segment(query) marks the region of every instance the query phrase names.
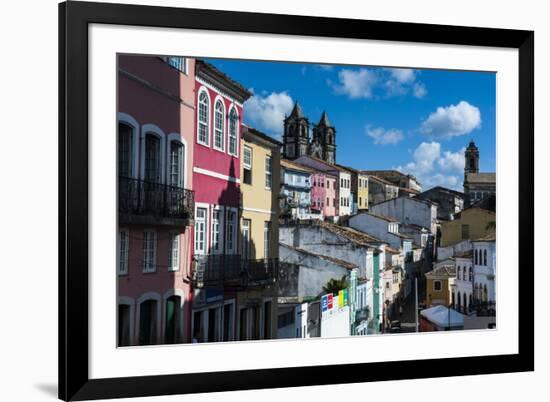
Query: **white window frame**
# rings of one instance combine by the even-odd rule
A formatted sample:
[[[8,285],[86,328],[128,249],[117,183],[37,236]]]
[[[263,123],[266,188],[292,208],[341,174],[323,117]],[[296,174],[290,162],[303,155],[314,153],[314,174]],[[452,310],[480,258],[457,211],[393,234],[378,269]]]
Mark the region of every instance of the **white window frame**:
[[[226,208],[227,214],[226,212],[225,221],[227,225],[225,229],[227,236],[225,240],[226,248],[226,254],[236,254],[237,248],[237,231],[238,223],[237,208]],[[233,247],[229,247],[229,242],[231,236],[232,246]],[[229,218],[231,214],[233,214],[233,218],[230,222]]]
[[[194,254],[199,255],[206,255],[208,247],[208,222],[209,210],[208,205],[201,204],[197,204],[195,208],[195,215],[194,238],[194,242],[193,246]],[[197,248],[198,241],[197,230],[197,226],[201,221],[204,226],[204,233],[203,240],[204,244],[202,249]],[[198,218],[198,213],[200,209],[205,211],[203,220]]]
[[[211,120],[211,108],[212,104],[209,92],[204,86],[199,88],[197,99],[197,134],[196,132],[197,139],[197,143],[206,147],[210,147],[210,142]],[[200,100],[202,93],[205,93],[208,101],[207,110],[206,109],[207,116],[206,137],[206,141],[200,141],[200,129],[201,125],[200,112],[201,105]]]
[[[211,246],[211,253],[216,254],[223,254],[224,236],[224,229],[225,227],[224,222],[225,216],[224,212],[223,207],[219,206],[213,206],[211,213],[211,228],[210,232],[211,238],[210,242]],[[218,250],[214,250],[214,238],[215,234],[214,225],[215,225],[214,214],[217,212],[219,215],[217,222],[218,226]]]
[[[243,166],[243,170],[249,170],[250,172],[251,177],[251,181],[249,185],[252,185],[253,175],[252,169],[253,165],[253,149],[250,147],[245,145],[243,148],[243,156],[242,160]],[[249,151],[250,155],[250,160],[248,164],[246,161],[246,156]],[[244,183],[244,173],[243,176],[242,181],[245,185],[249,183]]]
[[[170,186],[176,186],[174,187],[184,188],[185,182],[184,176],[185,168],[184,170],[185,158],[185,151],[186,153],[185,145],[181,141],[177,140],[170,140],[168,146],[168,171],[167,173],[168,177],[167,181]],[[180,150],[178,158],[177,175],[178,179],[176,185],[172,181],[172,146],[173,144],[177,146]]]
[[[273,186],[273,165],[272,161],[273,161],[272,157],[268,154],[265,158],[264,169],[265,167],[265,188],[269,190],[271,190]],[[268,170],[268,166],[269,164],[269,168]]]
[[[143,232],[143,258],[142,269],[144,273],[151,273],[156,272],[157,258],[157,231],[150,229],[145,229]],[[146,237],[149,237],[145,234],[151,234],[152,240],[152,249],[149,254]],[[150,258],[151,262],[148,261]]]
[[[168,232],[168,271],[173,272],[179,271],[180,261],[180,256],[181,244],[180,233],[176,232]],[[174,238],[176,242],[176,247],[174,250]]]
[[[270,221],[264,221],[264,257],[265,259],[270,258],[271,253],[270,251],[271,247],[272,231],[272,222]]]
[[[238,111],[234,105],[232,105],[229,110],[228,127],[228,136],[227,153],[237,158],[239,154],[239,135],[240,129],[239,127],[240,123],[240,119]],[[231,142],[233,137],[231,131],[231,117],[234,110],[236,118],[235,131],[234,135],[235,145],[235,151],[233,154],[231,151]]]
[[[225,125],[226,117],[226,111],[225,104],[221,96],[218,95],[215,100],[213,112],[214,116],[213,135],[213,140],[212,142],[213,148],[221,152],[225,152],[225,148],[226,136],[225,134],[226,130],[226,123]],[[217,109],[218,104],[222,104],[221,119],[221,147],[216,146],[216,136],[218,131],[217,124],[218,120]]]
[[[118,274],[122,276],[124,275],[128,275],[128,268],[129,246],[129,230],[125,228],[119,229],[119,240],[118,244],[119,244],[118,256],[119,260],[117,266],[118,270]],[[123,237],[125,240],[125,246],[123,249]]]
[[[250,259],[251,232],[252,228],[252,220],[248,218],[243,218],[241,229],[242,243],[242,256],[247,258],[245,259]],[[246,246],[246,252],[244,251]]]

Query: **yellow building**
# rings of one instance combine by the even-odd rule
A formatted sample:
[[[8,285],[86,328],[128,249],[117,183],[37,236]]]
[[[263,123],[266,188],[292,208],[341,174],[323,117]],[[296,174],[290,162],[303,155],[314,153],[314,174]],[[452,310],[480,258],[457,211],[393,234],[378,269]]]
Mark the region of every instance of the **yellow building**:
[[[358,188],[357,194],[358,202],[358,209],[363,210],[368,209],[369,199],[369,178],[367,174],[358,173],[357,177],[358,181],[357,189]]]
[[[241,230],[240,245],[241,259],[250,261],[253,270],[278,270],[278,218],[279,212],[278,197],[280,189],[280,151],[281,143],[262,133],[252,128],[243,127],[243,134],[241,144],[241,207],[240,226]],[[237,340],[248,340],[276,338],[277,330],[277,283],[266,283],[262,286],[255,286],[239,292],[237,296]]]
[[[494,227],[496,220],[496,215],[494,211],[472,207],[462,211],[451,221],[443,221],[441,224],[441,241],[440,246],[445,247],[453,245],[467,239],[476,239],[485,237],[491,232],[495,230]]]
[[[451,288],[455,284],[456,278],[456,267],[453,265],[443,265],[433,269],[425,274],[426,278],[426,302],[427,306],[443,305],[447,307],[453,303],[452,296],[454,293]]]

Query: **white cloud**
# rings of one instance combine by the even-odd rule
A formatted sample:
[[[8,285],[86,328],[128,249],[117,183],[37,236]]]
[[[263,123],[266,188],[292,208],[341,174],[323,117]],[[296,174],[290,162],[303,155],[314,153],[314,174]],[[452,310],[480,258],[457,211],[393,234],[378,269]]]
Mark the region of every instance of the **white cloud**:
[[[304,76],[306,74],[307,68],[305,65],[303,67],[302,65],[301,72],[302,76]]]
[[[440,168],[444,171],[454,171],[459,172],[463,171],[465,162],[464,153],[465,149],[464,147],[457,152],[445,151],[442,156],[438,161]]]
[[[462,187],[461,174],[464,168],[464,148],[456,152],[446,150],[442,152],[440,143],[434,141],[430,142],[422,142],[412,153],[412,161],[395,169],[414,175],[422,184],[424,190],[437,186],[441,186],[461,191]]]
[[[413,86],[413,96],[420,99],[427,95],[427,91],[426,87],[423,83],[419,82],[415,82]]]
[[[343,94],[352,99],[366,98],[369,99],[374,97],[375,95],[388,97],[403,96],[410,93],[417,98],[422,98],[428,93],[425,84],[417,80],[417,76],[420,74],[417,70],[406,68],[393,68],[373,69],[361,68],[359,69],[343,69],[338,72],[338,83],[327,80],[328,85],[331,86],[336,94]],[[331,66],[318,65],[323,69]]]
[[[287,92],[273,92],[264,96],[255,94],[246,101],[244,105],[244,118],[246,122],[255,128],[280,138],[283,130],[283,122],[285,115],[290,113],[294,103],[292,99]]]
[[[390,68],[384,69],[390,73],[391,79],[400,83],[405,84],[411,83],[415,81],[416,76],[415,70],[411,69],[403,68]]]
[[[335,68],[334,67],[333,65],[322,64],[318,64],[320,65],[317,65],[319,69],[326,71],[331,71]]]
[[[481,114],[479,109],[465,101],[461,101],[456,105],[451,105],[444,107],[438,107],[436,111],[430,114],[428,118],[422,122],[420,130],[422,134],[435,138],[448,138],[467,134],[481,126]]]
[[[367,126],[365,129],[367,136],[373,139],[373,143],[382,145],[389,144],[396,144],[403,140],[404,136],[401,130],[395,129],[391,129],[387,130],[381,127],[375,127]]]
[[[378,81],[378,77],[376,72],[365,68],[357,70],[342,69],[338,74],[339,83],[335,83],[327,81],[329,84],[337,94],[344,94],[353,99],[362,98],[371,98],[373,95],[373,90]]]

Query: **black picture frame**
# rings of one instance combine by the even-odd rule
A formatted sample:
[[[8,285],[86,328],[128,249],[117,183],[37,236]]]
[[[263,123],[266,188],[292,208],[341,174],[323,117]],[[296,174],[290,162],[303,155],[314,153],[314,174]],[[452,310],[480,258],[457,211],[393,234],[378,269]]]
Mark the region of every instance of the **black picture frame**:
[[[515,30],[359,20],[161,7],[97,3],[70,1],[59,6],[59,398],[65,400],[82,400],[160,395],[375,381],[530,371],[534,369],[534,32]],[[519,50],[519,150],[519,262],[522,272],[519,276],[519,342],[517,354],[354,364],[320,366],[117,378],[89,379],[88,322],[88,176],[88,27],[91,23],[157,27],[186,28],[206,30],[312,36],[513,48]]]

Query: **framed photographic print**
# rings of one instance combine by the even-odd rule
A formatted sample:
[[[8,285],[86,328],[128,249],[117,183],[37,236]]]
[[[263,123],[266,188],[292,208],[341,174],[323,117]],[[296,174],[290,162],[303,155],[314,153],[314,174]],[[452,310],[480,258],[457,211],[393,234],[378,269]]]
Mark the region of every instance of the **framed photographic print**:
[[[59,5],[60,143],[59,397],[65,401],[527,371],[534,370],[533,272],[534,32],[526,31],[69,1]]]

